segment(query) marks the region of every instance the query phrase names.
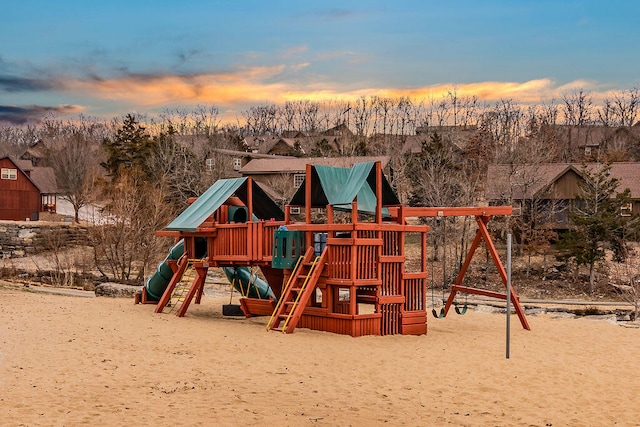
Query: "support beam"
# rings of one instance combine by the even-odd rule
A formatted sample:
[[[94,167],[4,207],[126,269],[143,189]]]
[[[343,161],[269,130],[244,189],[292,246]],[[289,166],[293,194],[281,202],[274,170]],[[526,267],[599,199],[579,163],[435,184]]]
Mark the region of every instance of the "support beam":
[[[198,262],[193,264],[197,274],[184,300],[177,313],[177,317],[184,317],[189,306],[194,296],[198,295],[196,299],[196,303],[200,304],[200,298],[203,291],[205,281],[209,265],[205,262]]]
[[[488,206],[484,207],[404,207],[402,217],[438,217],[461,216],[486,216],[507,215],[511,215],[513,210],[512,206]],[[388,209],[393,216],[397,216],[397,208],[389,207]]]
[[[507,287],[507,275],[486,226],[491,216],[484,215],[475,217],[478,225],[478,230],[455,281],[455,285],[452,286],[450,294],[445,304],[445,317],[454,301],[457,292],[467,293],[481,295],[501,299],[506,299],[506,295],[469,287],[463,287],[462,282],[470,264],[474,254],[479,245],[480,241],[484,240],[488,250],[496,266],[501,279],[506,289]],[[512,286],[510,290],[510,299],[524,329],[531,330],[524,313],[524,311]]]

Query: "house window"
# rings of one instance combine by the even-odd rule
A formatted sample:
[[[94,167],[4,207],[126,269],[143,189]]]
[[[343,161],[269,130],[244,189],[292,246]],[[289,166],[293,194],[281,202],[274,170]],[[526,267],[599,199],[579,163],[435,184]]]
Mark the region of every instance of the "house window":
[[[512,207],[513,208],[512,212],[512,216],[521,216],[522,214],[522,201],[514,201]]]
[[[1,179],[10,180],[17,180],[17,169],[5,168],[1,168]]]
[[[295,174],[294,177],[294,186],[295,188],[299,188],[302,184],[305,178],[305,174]]]
[[[235,171],[237,171],[241,169],[242,167],[242,159],[240,158],[234,158],[234,162],[233,166]]]
[[[290,214],[295,215],[297,215],[301,213],[300,207],[290,207]]]
[[[212,158],[207,158],[206,161],[206,165],[207,171],[213,171],[214,165],[214,159]]]
[[[591,147],[587,146],[585,148],[585,155],[590,156],[592,154],[592,150]]]
[[[632,215],[632,204],[631,202],[621,206],[621,216],[626,217],[628,217]]]

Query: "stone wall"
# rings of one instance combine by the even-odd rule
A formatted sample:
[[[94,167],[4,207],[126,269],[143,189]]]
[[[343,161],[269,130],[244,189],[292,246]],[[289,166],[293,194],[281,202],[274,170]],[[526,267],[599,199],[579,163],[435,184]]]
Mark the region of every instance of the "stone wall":
[[[87,228],[70,223],[37,222],[19,221],[0,221],[0,258],[17,258],[35,254],[46,251],[63,248],[68,246],[85,245],[89,243]]]

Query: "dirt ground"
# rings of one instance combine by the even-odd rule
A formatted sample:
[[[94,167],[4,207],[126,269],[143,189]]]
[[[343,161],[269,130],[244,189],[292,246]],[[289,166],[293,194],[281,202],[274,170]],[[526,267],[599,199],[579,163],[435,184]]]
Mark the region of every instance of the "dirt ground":
[[[569,318],[550,314],[530,316],[531,332],[520,328],[514,316],[509,359],[505,358],[505,315],[478,309],[440,319],[429,318],[427,336],[352,337],[301,329],[290,335],[265,330],[266,318],[224,318],[220,311],[227,298],[206,297],[181,319],[172,314],[154,314],[154,305],[134,305],[130,299],[55,295],[0,283],[0,296],[4,307],[0,314],[0,408],[3,425],[66,425],[207,426],[216,425],[343,426],[381,425],[538,426],[571,426],[638,425],[639,382],[633,379],[640,347],[639,328],[623,327],[607,318]]]

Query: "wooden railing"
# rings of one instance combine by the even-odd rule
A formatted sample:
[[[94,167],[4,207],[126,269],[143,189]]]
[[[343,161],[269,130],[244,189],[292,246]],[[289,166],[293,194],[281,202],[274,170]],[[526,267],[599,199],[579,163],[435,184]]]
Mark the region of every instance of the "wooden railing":
[[[339,279],[350,280],[351,276],[352,256],[351,258],[352,246],[345,243],[345,245],[334,245],[329,246],[329,277],[332,279]]]
[[[209,245],[209,260],[216,262],[240,262],[253,263],[272,262],[274,231],[279,227],[285,223],[281,222],[271,222],[259,221],[257,222],[222,224],[216,224],[215,227],[216,234]]]
[[[425,289],[426,283],[426,273],[405,273],[403,282],[404,284],[405,306],[405,311],[425,310],[426,300]]]
[[[381,295],[397,295],[401,294],[401,289],[400,285],[401,281],[401,267],[402,267],[400,263],[384,263],[382,267],[382,282]]]
[[[214,241],[214,253],[209,255],[210,259],[214,259],[217,261],[249,261],[248,240],[248,224],[223,224],[217,226],[217,234]]]

